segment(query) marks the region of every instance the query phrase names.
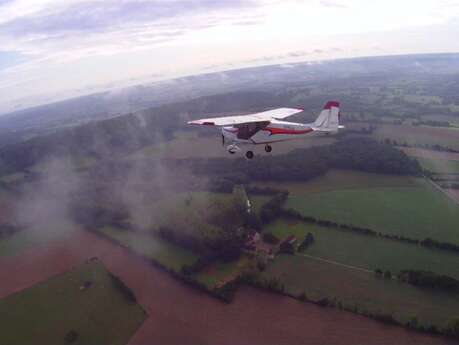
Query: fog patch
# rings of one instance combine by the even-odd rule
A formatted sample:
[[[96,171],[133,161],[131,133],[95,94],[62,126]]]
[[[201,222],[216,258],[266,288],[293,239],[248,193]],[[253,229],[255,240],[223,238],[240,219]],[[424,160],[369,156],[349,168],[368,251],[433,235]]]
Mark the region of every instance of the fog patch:
[[[36,237],[36,239],[49,239],[58,238],[71,232],[76,229],[76,224],[72,220],[69,210],[72,197],[80,187],[80,181],[75,171],[74,163],[70,159],[58,158],[52,158],[40,164],[40,168],[39,177],[32,182],[23,185],[18,198],[14,205],[14,213],[16,222],[28,232],[28,236]]]

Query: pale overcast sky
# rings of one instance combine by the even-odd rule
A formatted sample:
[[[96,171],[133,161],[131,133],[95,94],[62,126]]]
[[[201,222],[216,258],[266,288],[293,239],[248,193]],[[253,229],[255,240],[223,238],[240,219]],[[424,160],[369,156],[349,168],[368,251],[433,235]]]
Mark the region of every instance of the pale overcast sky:
[[[0,0],[0,112],[12,109],[19,104],[27,106],[92,92],[106,88],[163,79],[192,74],[277,63],[319,60],[347,57],[413,53],[459,52],[459,0],[193,0],[186,1],[164,0]]]

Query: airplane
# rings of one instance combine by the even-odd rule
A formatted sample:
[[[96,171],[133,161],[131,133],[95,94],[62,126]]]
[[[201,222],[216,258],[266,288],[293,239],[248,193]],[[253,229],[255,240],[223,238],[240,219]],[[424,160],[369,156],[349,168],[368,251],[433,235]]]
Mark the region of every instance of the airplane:
[[[238,145],[256,145],[265,144],[265,152],[271,152],[272,148],[270,144],[278,142],[319,135],[327,135],[331,133],[336,133],[339,129],[344,127],[339,124],[340,116],[340,103],[336,101],[330,101],[325,104],[323,109],[317,118],[313,123],[306,124],[283,121],[285,118],[304,111],[303,109],[291,108],[279,108],[257,113],[245,115],[211,118],[189,121],[188,124],[193,125],[214,126],[221,127],[222,135],[222,145],[228,142],[227,151],[231,154],[241,151]],[[254,155],[253,151],[248,150],[245,155],[247,159],[252,159]]]

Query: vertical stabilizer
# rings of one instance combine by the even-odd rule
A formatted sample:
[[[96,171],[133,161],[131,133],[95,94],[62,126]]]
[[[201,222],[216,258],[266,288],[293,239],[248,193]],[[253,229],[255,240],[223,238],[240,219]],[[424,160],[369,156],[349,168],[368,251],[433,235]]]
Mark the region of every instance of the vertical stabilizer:
[[[326,103],[323,109],[314,123],[315,130],[332,131],[337,131],[339,127],[340,106],[339,102],[334,101],[330,101]]]

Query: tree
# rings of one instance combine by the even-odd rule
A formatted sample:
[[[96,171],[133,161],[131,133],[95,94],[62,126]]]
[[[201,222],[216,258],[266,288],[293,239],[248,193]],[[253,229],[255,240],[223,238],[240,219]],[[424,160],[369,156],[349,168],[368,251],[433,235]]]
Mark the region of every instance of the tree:
[[[412,316],[409,320],[407,324],[408,327],[416,329],[418,326],[418,320],[416,316]]]
[[[272,244],[274,245],[279,243],[279,239],[273,234],[269,232],[265,232],[267,233],[263,233],[263,241],[267,243]]]
[[[459,317],[455,317],[455,318],[450,319],[447,324],[445,331],[449,334],[454,336],[459,337]]]
[[[78,339],[79,335],[76,331],[72,330],[65,335],[65,342],[70,344],[71,343],[75,342]]]
[[[307,301],[307,296],[305,292],[302,292],[298,297],[299,300],[302,301]]]
[[[387,269],[384,273],[384,278],[387,279],[391,279],[392,277],[392,275],[390,271],[388,270]]]
[[[308,232],[301,244],[299,245],[298,250],[299,251],[303,251],[309,247],[314,241],[314,237],[312,233]]]
[[[260,260],[260,261],[257,262],[257,267],[259,271],[264,271],[266,268],[266,264],[265,262]]]
[[[292,243],[288,242],[289,241],[285,241],[280,244],[279,253],[289,254],[293,255],[295,250],[295,249]]]

